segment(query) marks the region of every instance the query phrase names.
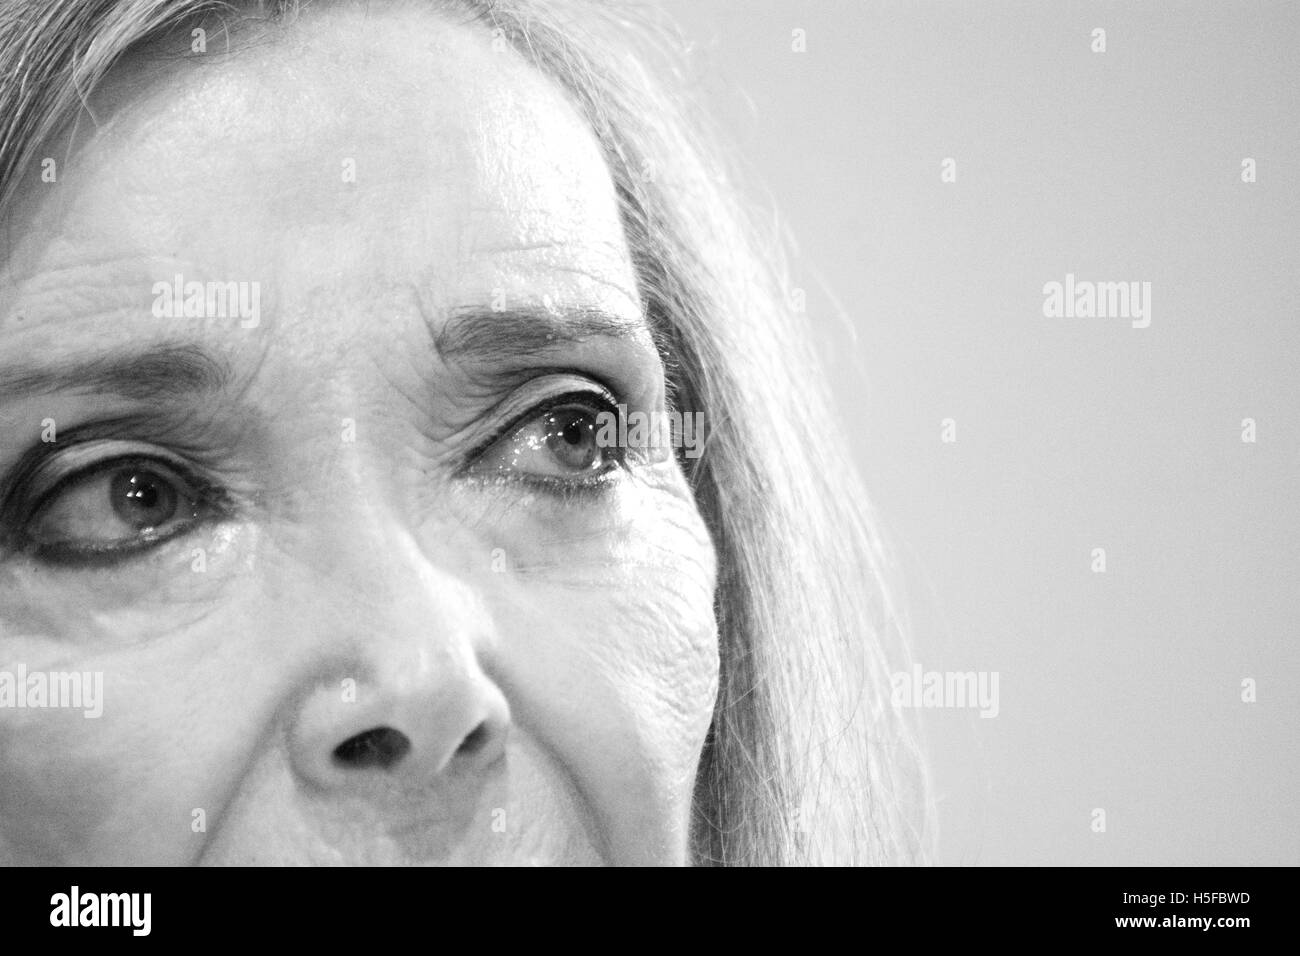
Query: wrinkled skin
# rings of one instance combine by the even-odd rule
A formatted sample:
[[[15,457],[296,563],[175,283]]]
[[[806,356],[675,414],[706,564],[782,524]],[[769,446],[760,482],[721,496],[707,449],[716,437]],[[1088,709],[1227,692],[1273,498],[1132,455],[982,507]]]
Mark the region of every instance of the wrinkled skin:
[[[0,707],[0,863],[687,863],[692,788],[718,685],[713,547],[672,450],[636,448],[585,471],[552,450],[530,409],[558,395],[608,392],[635,411],[664,408],[664,369],[646,331],[610,178],[594,136],[559,90],[479,28],[382,5],[368,13],[318,7],[255,42],[210,42],[208,56],[130,55],[93,95],[88,113],[42,153],[58,162],[55,183],[31,170],[0,236],[0,466],[5,545],[0,555],[0,670],[103,673],[102,717],[71,709]],[[174,278],[259,283],[258,320],[154,315],[157,288]],[[141,516],[121,495],[120,480],[161,483],[176,493],[180,517]],[[384,727],[407,742],[368,762],[342,744]],[[163,347],[179,349],[132,373],[133,389],[100,372]],[[194,373],[164,381],[157,372],[180,364]],[[88,543],[120,549],[86,557]]]

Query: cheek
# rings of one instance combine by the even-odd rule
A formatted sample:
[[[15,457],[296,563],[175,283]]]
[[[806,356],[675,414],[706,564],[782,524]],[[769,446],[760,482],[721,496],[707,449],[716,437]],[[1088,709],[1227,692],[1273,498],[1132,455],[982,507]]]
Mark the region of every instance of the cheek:
[[[0,568],[6,607],[0,610],[0,671],[81,675],[84,687],[95,687],[94,716],[83,707],[28,709],[0,707],[0,861],[182,864],[202,846],[204,830],[195,828],[196,811],[216,819],[223,798],[261,736],[279,690],[275,676],[286,670],[278,643],[266,640],[256,570],[259,533],[251,526],[228,525],[187,536],[128,566],[113,569],[53,571],[15,560]]]
[[[0,670],[28,674],[25,708],[0,707],[0,863],[107,863],[125,860],[182,863],[188,817],[175,798],[194,789],[190,767],[196,748],[206,752],[212,744],[198,745],[187,713],[197,688],[187,675],[189,669],[152,651],[70,648],[61,641],[0,634],[4,655]],[[54,681],[77,675],[79,687],[54,691]],[[33,697],[33,680],[48,687],[40,701]]]
[[[87,718],[84,711],[69,709],[16,709],[8,698],[0,709],[0,865],[47,865],[77,861],[93,833],[109,824],[105,810],[105,797],[121,798],[113,784],[114,764],[106,755],[118,752],[113,732],[99,719]],[[6,654],[0,669],[10,674],[34,672],[44,664],[38,654],[24,653],[19,661]],[[27,694],[26,680],[21,680],[18,693]]]
[[[29,560],[16,559],[0,564],[0,592],[5,594],[5,605],[0,610],[0,641],[6,633],[37,635],[59,643],[75,656],[79,649],[128,647],[162,639],[197,626],[226,607],[232,594],[249,589],[255,575],[259,535],[254,525],[230,522],[182,536],[120,567],[46,569]]]
[[[563,535],[531,524],[511,528],[513,544],[503,549],[511,563],[496,594],[500,668],[521,730],[541,738],[575,778],[606,838],[608,854],[618,862],[683,863],[695,775],[712,714],[718,679],[718,648],[713,606],[715,568],[711,542],[695,507],[684,493],[640,486],[627,492],[605,525],[571,529]]]

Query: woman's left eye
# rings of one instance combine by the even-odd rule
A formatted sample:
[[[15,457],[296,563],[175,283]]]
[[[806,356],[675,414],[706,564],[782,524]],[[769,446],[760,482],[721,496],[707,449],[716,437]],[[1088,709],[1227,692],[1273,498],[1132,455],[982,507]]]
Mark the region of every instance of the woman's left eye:
[[[623,464],[624,456],[621,449],[606,438],[615,432],[616,411],[585,402],[569,402],[552,406],[534,415],[493,445],[474,465],[474,472],[504,475],[513,474],[545,480],[556,480],[579,484],[595,480]]]

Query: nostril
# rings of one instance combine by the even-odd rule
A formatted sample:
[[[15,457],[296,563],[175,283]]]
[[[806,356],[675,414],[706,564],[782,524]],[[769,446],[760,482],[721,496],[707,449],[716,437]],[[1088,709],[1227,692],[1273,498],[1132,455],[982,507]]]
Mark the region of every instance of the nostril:
[[[458,749],[458,753],[462,755],[471,755],[482,749],[488,740],[489,732],[486,722],[480,724],[465,737]]]
[[[404,733],[388,727],[378,727],[353,736],[336,747],[333,754],[335,762],[350,768],[371,768],[388,769],[402,759],[411,749],[411,741]]]

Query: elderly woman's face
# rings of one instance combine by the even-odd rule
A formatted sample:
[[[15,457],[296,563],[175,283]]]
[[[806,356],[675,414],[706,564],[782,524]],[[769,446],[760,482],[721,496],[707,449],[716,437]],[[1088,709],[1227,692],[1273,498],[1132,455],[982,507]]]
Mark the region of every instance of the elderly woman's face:
[[[183,60],[137,56],[116,69],[74,129],[47,147],[6,227],[0,308],[0,862],[684,862],[693,785],[717,685],[713,550],[672,448],[646,441],[612,445],[593,436],[602,411],[661,412],[665,373],[644,322],[612,184],[594,136],[561,94],[481,28],[450,25],[425,12],[314,13],[281,34]],[[81,674],[80,702],[61,674]]]

